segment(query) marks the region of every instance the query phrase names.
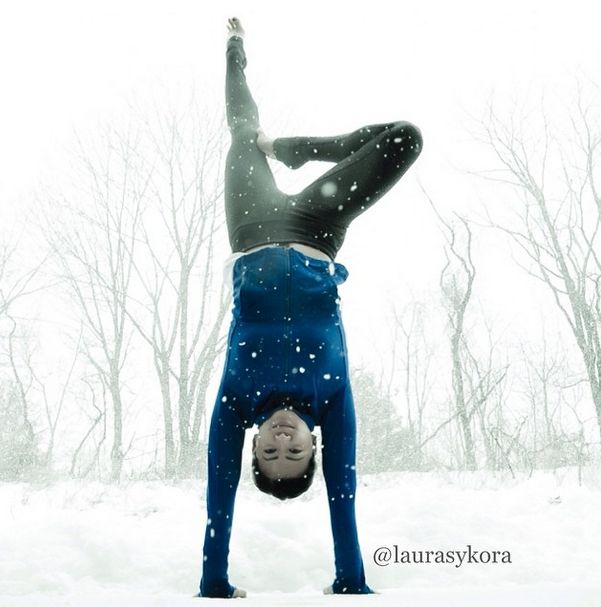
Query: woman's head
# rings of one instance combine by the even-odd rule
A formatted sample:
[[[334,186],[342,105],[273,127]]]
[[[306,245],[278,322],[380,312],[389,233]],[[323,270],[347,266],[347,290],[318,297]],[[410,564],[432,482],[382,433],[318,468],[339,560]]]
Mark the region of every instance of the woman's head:
[[[259,426],[258,432],[253,438],[253,455],[252,464],[253,480],[259,489],[280,499],[284,499],[296,497],[308,489],[312,482],[315,469],[316,437],[312,435],[306,423],[291,408],[283,408],[276,411]]]

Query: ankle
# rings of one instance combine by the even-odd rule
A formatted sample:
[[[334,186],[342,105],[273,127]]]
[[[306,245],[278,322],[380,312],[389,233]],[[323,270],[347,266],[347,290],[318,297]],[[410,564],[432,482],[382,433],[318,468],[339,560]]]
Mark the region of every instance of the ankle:
[[[243,32],[236,30],[231,30],[233,31],[229,31],[227,35],[228,40],[233,37],[238,37],[242,39],[244,39],[244,32]]]

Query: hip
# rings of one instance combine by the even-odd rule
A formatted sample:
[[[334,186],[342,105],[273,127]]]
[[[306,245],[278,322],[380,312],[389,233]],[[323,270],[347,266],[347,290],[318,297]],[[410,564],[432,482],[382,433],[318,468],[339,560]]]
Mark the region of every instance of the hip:
[[[247,322],[270,323],[279,322],[288,323],[293,322],[302,324],[307,321],[340,322],[340,300],[337,287],[346,280],[348,272],[343,265],[306,255],[296,248],[276,246],[259,248],[237,259],[233,271],[234,317]]]

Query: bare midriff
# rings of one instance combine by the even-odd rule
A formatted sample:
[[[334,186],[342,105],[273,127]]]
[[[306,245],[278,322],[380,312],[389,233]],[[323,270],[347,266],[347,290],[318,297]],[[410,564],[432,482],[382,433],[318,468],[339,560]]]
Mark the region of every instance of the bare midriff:
[[[245,251],[244,253],[248,253],[256,251],[263,248],[275,246],[291,247],[308,256],[327,261],[332,261],[332,259],[324,252],[316,248],[301,243],[291,242],[293,243],[270,244],[266,244],[253,247]]]

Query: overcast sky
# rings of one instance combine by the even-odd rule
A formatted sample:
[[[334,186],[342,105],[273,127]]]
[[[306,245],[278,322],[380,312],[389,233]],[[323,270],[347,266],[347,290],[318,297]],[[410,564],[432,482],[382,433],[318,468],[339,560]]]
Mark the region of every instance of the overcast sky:
[[[482,149],[471,142],[467,129],[470,115],[479,116],[493,91],[501,109],[514,102],[537,102],[543,91],[552,98],[570,99],[577,79],[594,79],[601,71],[601,41],[598,33],[601,11],[593,1],[543,2],[510,0],[502,2],[425,0],[420,2],[264,1],[71,1],[3,1],[0,11],[0,52],[2,91],[0,97],[0,204],[5,218],[28,207],[39,178],[49,179],[73,139],[73,129],[93,131],[98,121],[126,112],[126,99],[185,95],[192,87],[201,92],[207,106],[223,113],[224,57],[227,17],[237,15],[246,29],[247,77],[258,102],[263,128],[271,136],[301,134],[325,135],[346,132],[373,122],[410,119],[424,134],[424,152],[416,164],[385,198],[353,224],[337,260],[347,265],[351,273],[343,294],[352,332],[349,342],[372,333],[375,313],[380,319],[383,293],[422,296],[435,289],[443,262],[440,229],[417,184],[419,178],[444,212],[471,213],[482,204],[499,205],[506,193],[483,201],[480,183],[463,171],[482,168]],[[534,289],[531,279],[519,272],[493,236],[484,237],[488,248],[478,279],[478,296],[486,300],[493,314],[506,310],[508,322],[531,324],[514,295],[515,288]],[[280,169],[276,176],[282,190],[292,192],[331,166],[312,163],[297,172]],[[534,295],[529,314],[539,314]]]

